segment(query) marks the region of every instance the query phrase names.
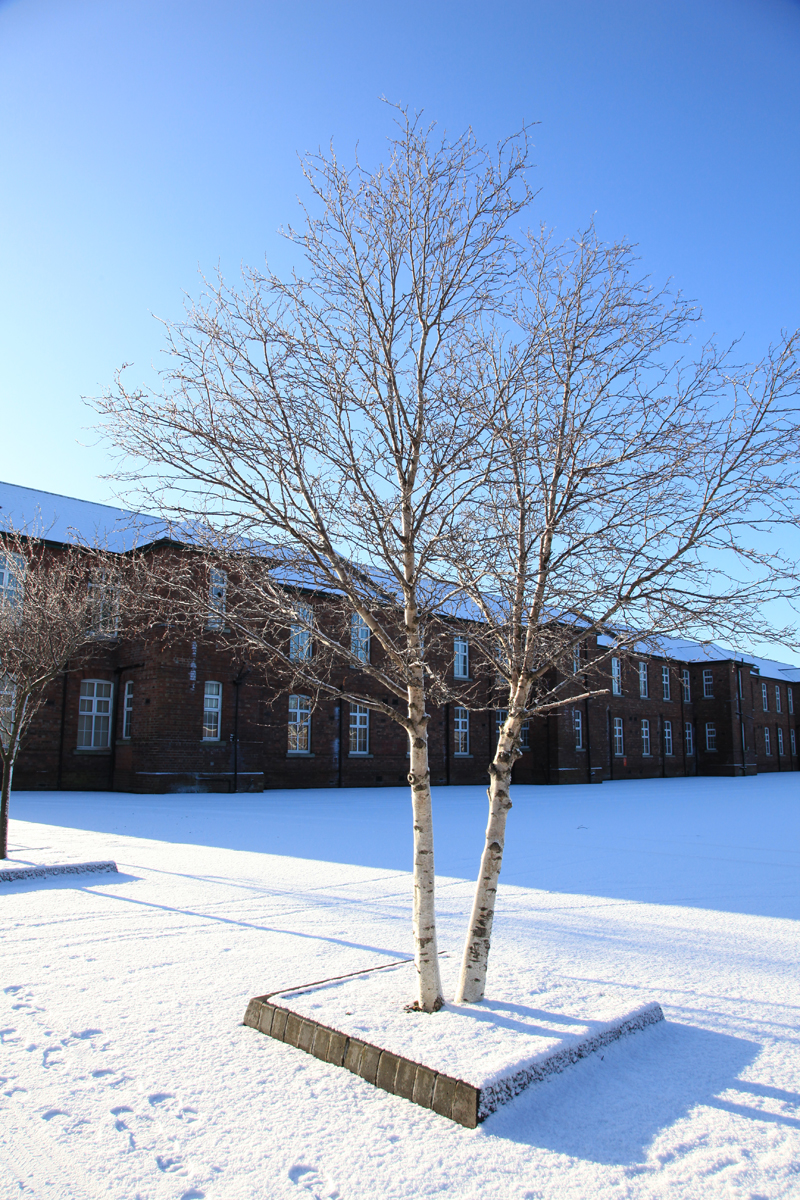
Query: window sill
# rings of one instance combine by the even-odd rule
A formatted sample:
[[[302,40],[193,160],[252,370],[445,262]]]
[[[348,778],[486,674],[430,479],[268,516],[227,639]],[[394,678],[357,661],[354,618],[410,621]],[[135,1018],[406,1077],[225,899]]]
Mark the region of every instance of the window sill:
[[[453,757],[461,759],[472,759],[473,755],[469,753],[460,753],[454,752]]]
[[[111,754],[111,747],[106,747],[104,748],[77,748],[72,752],[76,755],[101,756],[107,756]]]
[[[315,757],[315,754],[309,751],[287,751],[286,758],[311,758]]]
[[[202,738],[201,741],[201,745],[207,745],[211,746],[220,744],[222,740],[221,738]]]
[[[372,753],[366,752],[356,752],[348,751],[347,757],[357,759],[371,759],[374,757]]]

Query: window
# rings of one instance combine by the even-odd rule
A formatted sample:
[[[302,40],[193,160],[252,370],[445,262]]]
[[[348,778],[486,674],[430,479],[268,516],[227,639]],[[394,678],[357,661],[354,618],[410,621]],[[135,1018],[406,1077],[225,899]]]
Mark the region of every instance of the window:
[[[617,695],[622,695],[622,679],[621,660],[617,657],[612,657],[611,662],[612,690],[612,694]]]
[[[793,692],[792,688],[787,688],[788,711],[790,715],[793,715]]]
[[[469,671],[468,639],[461,637],[454,637],[454,678],[468,679]]]
[[[312,644],[310,627],[313,622],[313,614],[310,608],[306,606],[299,606],[297,610],[299,621],[290,626],[289,658],[293,661],[306,661],[312,658]]]
[[[0,604],[15,607],[19,604],[23,587],[25,568],[25,560],[21,555],[13,554],[0,554]]]
[[[784,744],[783,729],[779,726],[777,729],[777,735],[778,755],[780,756],[784,754]]]
[[[581,670],[581,649],[580,644],[573,646],[573,674],[578,674]]]
[[[710,752],[715,752],[717,748],[716,741],[716,732],[715,723],[709,721],[705,726],[705,734],[706,750]]]
[[[668,666],[662,666],[661,672],[662,678],[662,695],[663,699],[668,701],[671,700],[670,681],[670,670]]]
[[[520,730],[520,748],[526,750],[530,748],[529,741],[529,735],[530,725],[529,721],[524,721]]]
[[[640,662],[638,666],[639,674],[639,681],[640,697],[644,698],[648,697],[649,692],[648,687],[648,667],[646,662]]]
[[[622,756],[624,753],[624,741],[623,722],[622,718],[616,717],[613,720],[613,729],[614,751],[615,756]]]
[[[690,673],[688,668],[683,668],[681,675],[681,681],[683,693],[683,700],[687,703],[691,702],[690,679]]]
[[[710,669],[703,669],[703,692],[704,698],[713,698],[713,671]]]
[[[89,611],[89,632],[98,637],[114,637],[118,630],[119,608],[117,591],[110,582],[105,571],[99,571],[89,580],[88,587]]]
[[[202,741],[218,741],[220,737],[220,727],[222,686],[220,682],[209,681],[204,684],[204,703]]]
[[[469,755],[469,711],[463,707],[457,706],[454,710],[454,751],[455,755]]]
[[[575,737],[575,749],[579,750],[583,749],[583,725],[581,709],[575,708],[572,711],[573,728]]]
[[[92,749],[108,748],[110,742],[110,726],[112,695],[112,684],[106,681],[92,680],[83,680],[80,686],[77,748]]]
[[[771,755],[771,750],[770,731],[768,727],[764,727],[764,733],[765,755]]]
[[[223,629],[226,609],[227,574],[224,570],[216,569],[211,569],[209,573],[209,606],[206,624],[206,629]]]
[[[349,755],[368,755],[369,743],[369,711],[366,706],[357,704],[350,704],[349,740]]]
[[[643,756],[649,756],[651,753],[650,740],[650,724],[649,719],[641,719],[642,752]]]
[[[797,754],[796,741],[796,737],[795,730],[791,728],[790,733],[790,744],[792,756]]]
[[[693,727],[691,722],[685,722],[684,728],[685,746],[686,754],[689,756],[693,755],[694,751]]]
[[[782,712],[781,701],[781,694],[779,685],[775,684],[775,710],[778,714]]]
[[[123,739],[127,740],[131,739],[132,723],[133,699],[133,690],[134,686],[133,681],[128,681],[125,686],[124,696],[123,719],[123,730],[122,735]]]
[[[768,693],[767,684],[763,681],[761,685],[762,695],[762,708],[764,712],[768,711]]]
[[[309,754],[310,748],[311,698],[303,695],[289,695],[288,724],[288,752],[298,754],[302,753]]]
[[[664,734],[664,752],[666,756],[672,756],[674,752],[673,747],[673,737],[672,724],[671,720],[665,720],[663,728]]]
[[[16,691],[13,678],[5,675],[0,677],[0,740],[4,749],[8,748],[13,730],[14,710]]]
[[[371,631],[367,624],[358,613],[353,613],[351,617],[351,652],[355,658],[362,662],[368,663],[370,659],[370,647]]]

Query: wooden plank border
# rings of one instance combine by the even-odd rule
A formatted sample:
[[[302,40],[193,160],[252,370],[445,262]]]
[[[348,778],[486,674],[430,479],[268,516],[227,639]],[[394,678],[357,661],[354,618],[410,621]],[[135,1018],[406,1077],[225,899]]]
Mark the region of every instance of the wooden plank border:
[[[664,1020],[660,1004],[650,1004],[576,1043],[516,1071],[482,1089],[307,1018],[272,1000],[275,993],[249,1000],[243,1024],[277,1040],[293,1046],[326,1062],[350,1071],[383,1090],[429,1109],[467,1128],[474,1128],[494,1111],[532,1084],[564,1070],[571,1064],[622,1037]]]
[[[4,868],[0,869],[0,882],[7,883],[30,879],[91,873],[117,873],[118,869],[116,863],[110,859],[105,861],[68,863],[49,866],[35,866]]]

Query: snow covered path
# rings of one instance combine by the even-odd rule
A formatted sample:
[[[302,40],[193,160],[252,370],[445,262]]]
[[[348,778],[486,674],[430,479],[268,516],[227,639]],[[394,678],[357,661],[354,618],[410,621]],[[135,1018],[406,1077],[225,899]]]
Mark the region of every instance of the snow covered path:
[[[800,911],[800,774],[741,780],[695,780],[516,791],[506,885],[502,888],[492,971],[527,969],[544,991],[559,979],[578,986],[623,985],[633,1007],[655,994],[663,1004],[667,1023],[635,1036],[523,1095],[471,1132],[240,1026],[249,996],[402,957],[409,949],[408,803],[401,790],[158,797],[16,793],[12,810],[12,860],[20,864],[114,857],[121,875],[0,884],[0,1196],[61,1200],[367,1200],[439,1196],[525,1200],[674,1197],[755,1200],[800,1196],[800,989],[797,966]],[[436,795],[441,941],[451,979],[469,904],[472,874],[484,815],[480,789],[451,789]]]

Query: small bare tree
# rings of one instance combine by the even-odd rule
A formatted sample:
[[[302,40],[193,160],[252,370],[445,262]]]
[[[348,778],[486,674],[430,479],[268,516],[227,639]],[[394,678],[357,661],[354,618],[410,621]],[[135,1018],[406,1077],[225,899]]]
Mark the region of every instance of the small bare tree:
[[[647,642],[658,652],[658,635],[728,638],[735,644],[767,636],[797,646],[797,629],[772,627],[765,607],[771,599],[797,595],[798,565],[777,546],[775,531],[798,524],[800,424],[800,334],[784,337],[758,365],[734,370],[711,344],[692,359],[685,348],[698,315],[687,303],[637,277],[630,246],[600,244],[592,227],[578,241],[557,246],[545,231],[532,236],[520,283],[515,325],[487,328],[484,353],[475,360],[492,371],[475,396],[493,398],[485,416],[494,436],[493,459],[484,488],[453,544],[450,568],[481,617],[479,643],[488,668],[502,686],[500,706],[507,709],[490,769],[489,818],[456,999],[475,1002],[483,997],[510,798],[511,774],[524,721],[604,689],[597,669],[633,642]],[[580,645],[592,634],[605,635],[593,663],[580,656]]]
[[[472,331],[478,316],[500,308],[516,263],[509,223],[528,201],[525,134],[503,143],[493,157],[469,133],[450,141],[401,110],[388,161],[375,172],[342,166],[332,152],[305,160],[305,173],[314,198],[303,232],[288,233],[304,255],[307,278],[284,281],[270,272],[249,272],[240,291],[216,283],[181,325],[167,328],[172,363],[160,395],[118,385],[99,405],[111,440],[135,462],[125,477],[139,483],[139,503],[180,522],[194,521],[217,532],[209,540],[241,549],[248,540],[267,544],[283,557],[283,576],[272,577],[239,561],[231,567],[246,618],[234,623],[285,666],[288,673],[331,692],[330,662],[359,666],[383,691],[337,686],[341,696],[385,714],[408,734],[414,842],[414,939],[419,1008],[430,1013],[442,1004],[435,921],[433,840],[426,701],[434,668],[422,630],[453,587],[426,583],[458,512],[483,471],[482,455],[472,456],[484,430],[472,402],[475,380]],[[339,627],[322,625],[302,601],[303,586],[342,598]],[[351,616],[380,649],[380,663],[358,658],[348,629]],[[314,662],[293,655],[279,635],[297,626],[315,648]],[[274,626],[255,620],[259,602]]]
[[[97,649],[98,640],[119,636],[133,628],[134,614],[140,622],[147,612],[146,593],[136,561],[98,548],[75,545],[52,546],[40,536],[26,535],[7,527],[0,535],[0,765],[2,769],[2,788],[0,796],[0,858],[7,858],[10,793],[16,759],[33,720],[45,700],[48,687],[70,664],[76,665]]]

